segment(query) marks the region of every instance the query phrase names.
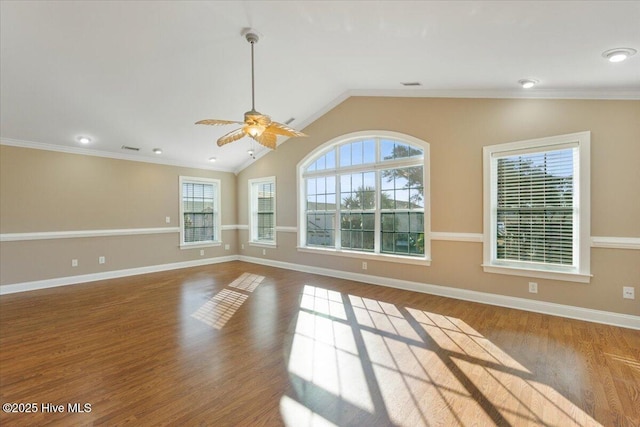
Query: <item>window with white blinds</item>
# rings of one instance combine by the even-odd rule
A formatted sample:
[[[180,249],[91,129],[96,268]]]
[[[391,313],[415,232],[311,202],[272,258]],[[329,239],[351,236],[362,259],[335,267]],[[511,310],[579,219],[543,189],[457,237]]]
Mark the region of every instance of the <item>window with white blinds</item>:
[[[492,272],[500,272],[491,267],[507,267],[512,274],[514,269],[577,274],[581,282],[588,276],[589,204],[588,169],[589,133],[582,133],[485,147],[485,210],[485,258],[484,267]]]
[[[577,212],[573,195],[575,156],[578,147],[501,157],[496,157],[497,189],[497,214],[496,259],[567,265],[573,264],[573,226]]]
[[[250,208],[249,227],[250,225],[250,242],[268,244],[275,244],[276,240],[276,234],[275,230],[276,224],[275,220],[276,214],[276,190],[275,177],[274,177],[249,180]]]
[[[220,217],[219,213],[220,201],[220,185],[219,180],[202,178],[180,177],[180,221],[181,247],[189,247],[220,243]]]

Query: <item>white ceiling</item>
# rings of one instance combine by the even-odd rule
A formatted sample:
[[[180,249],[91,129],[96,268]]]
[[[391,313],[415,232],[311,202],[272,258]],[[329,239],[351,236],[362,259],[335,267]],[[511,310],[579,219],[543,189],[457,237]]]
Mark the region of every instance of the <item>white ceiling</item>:
[[[601,52],[618,47],[630,47],[640,51],[640,1],[462,1],[458,2],[350,1],[2,1],[0,13],[1,73],[1,137],[4,144],[47,147],[76,152],[87,150],[104,155],[236,171],[247,165],[250,143],[246,138],[219,149],[214,142],[234,127],[195,126],[194,121],[207,118],[240,120],[251,105],[250,46],[241,35],[243,28],[253,27],[263,35],[255,49],[256,73],[256,109],[281,122],[295,116],[292,126],[301,129],[348,95],[531,97],[640,98],[640,53],[619,64],[608,63]],[[541,84],[527,91],[517,86],[518,79],[536,78]],[[79,135],[89,135],[94,141],[86,147],[76,142]],[[399,82],[421,81],[421,88],[404,88]],[[141,152],[132,154],[121,149],[123,145],[139,147]],[[160,157],[151,152],[156,146],[165,150]],[[206,160],[213,156],[219,160],[213,165]]]

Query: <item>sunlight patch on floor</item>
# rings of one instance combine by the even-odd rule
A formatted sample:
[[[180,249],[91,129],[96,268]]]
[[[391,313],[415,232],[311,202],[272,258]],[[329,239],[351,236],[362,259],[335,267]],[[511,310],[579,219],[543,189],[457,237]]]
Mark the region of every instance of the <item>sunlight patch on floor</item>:
[[[249,296],[245,293],[235,291],[227,288],[234,288],[241,291],[253,292],[264,279],[265,277],[245,272],[210,299],[206,302],[193,313],[191,317],[201,321],[211,327],[220,330],[236,312]]]
[[[339,308],[343,301],[337,301],[334,294],[325,290],[317,292],[311,287],[305,287],[301,305],[319,308],[320,312],[301,310],[298,314],[288,368],[290,372],[311,383],[356,406],[369,411],[373,411],[373,404],[369,395],[365,377],[354,338],[349,325],[344,322],[344,308]],[[329,316],[325,313],[335,313],[338,317]]]
[[[306,427],[338,427],[337,425],[330,422],[293,399],[287,396],[283,396],[280,401],[280,411],[283,417],[284,424],[287,426]]]
[[[304,285],[300,306],[301,308],[312,311],[316,313],[323,314],[339,319],[346,320],[346,316],[341,294],[338,292],[312,286]]]
[[[341,411],[355,411],[357,416],[399,426],[465,425],[471,422],[478,425],[531,425],[600,426],[595,420],[550,386],[534,381],[534,374],[492,342],[460,319],[388,303],[311,286],[304,286],[288,363],[289,372],[304,383],[297,388],[301,398],[283,396],[281,411],[285,419],[299,413],[304,423],[287,425],[312,425],[317,416],[323,422],[339,424],[344,419],[340,413],[322,412],[323,418],[301,402],[313,402],[316,396],[331,400],[333,406],[349,408]]]
[[[264,276],[248,273],[245,272],[231,283],[227,286],[234,288],[242,290],[249,292],[253,292],[262,282],[265,278]]]
[[[192,314],[192,317],[199,320],[216,329],[221,329],[233,315],[242,304],[249,296],[225,289],[223,289],[199,308],[196,312]]]
[[[433,340],[437,343],[439,347],[454,352],[459,352],[489,363],[496,363],[520,371],[524,373],[531,374],[528,370],[487,339],[461,320],[441,315],[418,310],[407,307],[407,312],[415,319]]]

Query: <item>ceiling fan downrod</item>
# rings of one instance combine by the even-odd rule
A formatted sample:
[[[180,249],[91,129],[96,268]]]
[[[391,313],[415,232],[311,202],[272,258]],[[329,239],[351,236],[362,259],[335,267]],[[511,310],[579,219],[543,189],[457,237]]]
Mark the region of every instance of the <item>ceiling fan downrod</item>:
[[[254,74],[255,76],[254,69],[254,44],[259,41],[259,36],[250,29],[245,35],[246,39],[251,45],[251,71],[252,93],[252,111],[256,111],[255,108],[255,79]]]

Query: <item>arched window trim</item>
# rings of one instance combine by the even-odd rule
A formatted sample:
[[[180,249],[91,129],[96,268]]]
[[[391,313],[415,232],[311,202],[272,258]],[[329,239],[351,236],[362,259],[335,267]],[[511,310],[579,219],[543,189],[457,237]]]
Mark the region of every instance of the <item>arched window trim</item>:
[[[318,253],[366,259],[389,261],[401,263],[424,265],[430,265],[431,258],[430,243],[431,238],[430,219],[430,160],[429,143],[412,136],[392,131],[370,130],[341,135],[326,142],[309,153],[298,163],[296,176],[297,180],[298,222],[298,251],[303,252]],[[331,175],[337,178],[342,173],[352,173],[360,171],[365,171],[399,168],[405,166],[413,165],[421,159],[423,167],[424,225],[424,256],[413,256],[383,253],[376,253],[328,247],[307,246],[306,241],[307,236],[306,223],[306,194],[305,177]],[[380,161],[379,156],[379,150],[376,150],[376,162],[359,165],[340,167],[338,157],[334,168],[317,171],[305,172],[309,165],[329,152],[339,146],[368,138],[383,139],[387,138],[421,148],[424,156]],[[336,202],[340,196],[336,193]],[[376,211],[381,211],[380,207],[376,207]]]

